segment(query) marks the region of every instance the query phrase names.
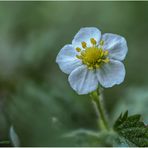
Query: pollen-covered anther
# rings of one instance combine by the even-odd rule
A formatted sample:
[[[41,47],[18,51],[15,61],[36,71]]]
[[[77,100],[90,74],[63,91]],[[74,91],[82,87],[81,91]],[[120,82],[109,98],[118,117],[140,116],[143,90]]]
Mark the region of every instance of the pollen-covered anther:
[[[110,61],[109,58],[108,58],[101,60],[105,63],[108,63]]]
[[[98,68],[101,66],[98,64],[96,64],[95,67]]]
[[[91,38],[90,41],[92,45],[96,45],[97,42],[96,41],[94,38]]]
[[[86,42],[81,42],[82,47],[84,48],[88,47],[87,46]]]
[[[81,48],[77,47],[76,50],[78,52],[82,51],[81,50]]]

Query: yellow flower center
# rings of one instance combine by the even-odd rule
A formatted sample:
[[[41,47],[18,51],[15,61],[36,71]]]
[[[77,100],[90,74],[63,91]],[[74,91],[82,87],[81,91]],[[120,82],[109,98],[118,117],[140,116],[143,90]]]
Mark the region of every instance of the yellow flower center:
[[[109,58],[107,57],[108,55],[108,51],[103,49],[102,47],[104,43],[102,40],[99,45],[100,46],[96,45],[97,41],[96,43],[95,39],[91,38],[90,40],[92,45],[92,47],[87,47],[86,43],[84,42],[81,43],[83,48],[84,48],[84,50],[80,50],[82,49],[77,47],[76,49],[78,53],[79,52],[81,53],[78,55],[76,55],[77,58],[83,61],[81,62],[86,65],[87,65],[88,69],[96,69],[100,67],[101,65],[109,62]]]

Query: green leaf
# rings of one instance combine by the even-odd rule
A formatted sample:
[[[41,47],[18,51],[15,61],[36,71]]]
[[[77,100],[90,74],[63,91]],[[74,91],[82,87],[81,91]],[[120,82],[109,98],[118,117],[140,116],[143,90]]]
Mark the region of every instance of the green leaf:
[[[114,129],[119,135],[123,137],[127,140],[131,142],[136,146],[147,147],[148,145],[148,125],[145,125],[141,120],[140,122],[141,116],[142,115],[136,114],[137,115],[128,116],[128,111],[127,111],[122,115],[121,113],[120,115],[116,121],[114,125]]]

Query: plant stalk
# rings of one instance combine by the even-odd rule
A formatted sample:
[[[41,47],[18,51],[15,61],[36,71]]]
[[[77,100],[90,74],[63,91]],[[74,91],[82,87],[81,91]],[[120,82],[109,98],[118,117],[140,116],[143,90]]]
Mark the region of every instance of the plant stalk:
[[[109,130],[109,128],[107,120],[105,114],[105,112],[103,104],[101,102],[101,96],[98,92],[97,90],[93,92],[90,94],[90,95],[95,106],[97,114],[99,114],[98,117],[99,115],[98,120],[99,124],[101,129],[104,129]]]

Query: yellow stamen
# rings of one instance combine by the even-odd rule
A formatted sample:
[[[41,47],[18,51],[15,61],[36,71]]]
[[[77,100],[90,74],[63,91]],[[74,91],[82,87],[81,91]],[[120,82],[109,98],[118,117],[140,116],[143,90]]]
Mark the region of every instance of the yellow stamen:
[[[93,66],[88,67],[89,70],[92,70],[93,68]]]
[[[98,64],[95,65],[97,69],[98,68],[101,66]]]
[[[85,51],[82,51],[81,54],[83,56],[85,56]]]
[[[82,59],[82,56],[81,55],[77,55],[75,56],[79,59]]]
[[[104,54],[103,50],[100,50],[100,56],[103,57],[104,55]]]
[[[85,49],[81,50],[81,48],[77,47],[76,50],[81,53],[75,56],[82,61],[82,63],[86,65],[90,70],[99,68],[104,64],[108,63],[111,60],[108,57],[109,52],[107,51],[109,50],[104,50],[102,46],[103,46],[104,42],[105,41],[101,40],[99,45],[98,46],[96,45],[97,43],[95,39],[93,38],[91,38],[90,41],[92,45],[91,47],[87,47],[86,42],[81,42],[82,46]]]
[[[101,62],[102,60],[103,59],[98,59],[97,63],[98,62]]]
[[[108,58],[101,60],[105,63],[108,63],[110,61],[109,58]]]
[[[104,53],[105,57],[106,56],[109,54],[108,50],[105,50]]]
[[[101,47],[102,46],[104,45],[104,41],[102,39],[100,42]]]
[[[106,57],[106,53],[108,53],[101,48],[96,47],[92,46],[94,47],[88,47],[84,50],[80,52],[80,55],[76,55],[77,58],[82,60],[83,64],[87,65],[88,69],[93,69],[100,68],[100,67],[103,63],[107,63],[109,62],[109,58]]]
[[[86,48],[87,46],[86,42],[81,42],[83,48]]]
[[[82,51],[81,50],[81,48],[77,47],[76,50],[78,52]]]
[[[90,40],[92,44],[92,45],[96,45],[96,40],[93,38],[90,39]]]

